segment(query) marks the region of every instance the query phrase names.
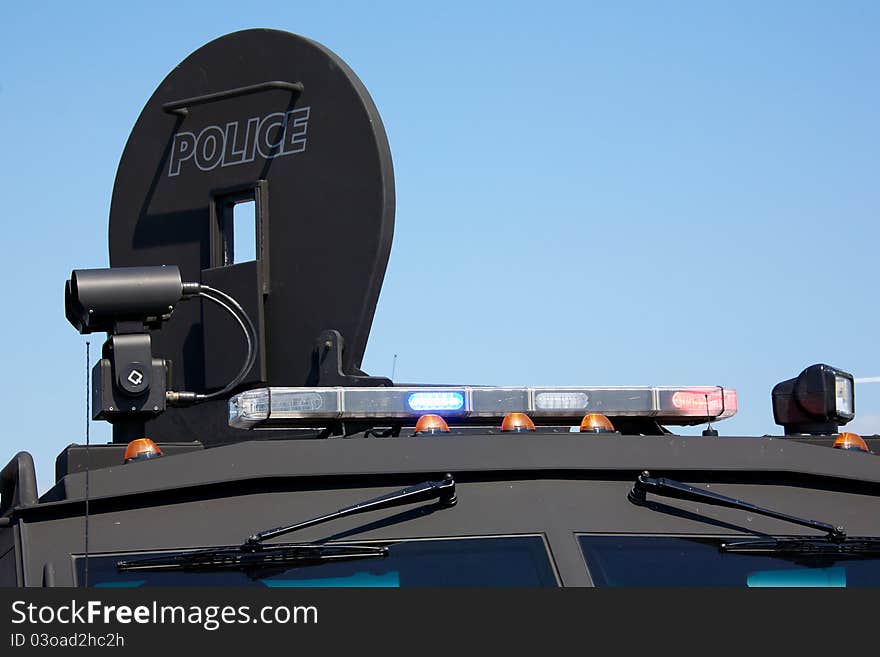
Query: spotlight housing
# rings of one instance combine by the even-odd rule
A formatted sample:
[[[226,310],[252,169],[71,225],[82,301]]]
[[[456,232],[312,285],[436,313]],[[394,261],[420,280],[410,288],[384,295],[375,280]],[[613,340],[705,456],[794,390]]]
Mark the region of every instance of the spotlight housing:
[[[855,417],[854,379],[852,374],[825,364],[815,364],[803,370],[798,377],[781,382],[774,387],[772,393],[772,403],[775,422],[783,426],[787,435],[805,434],[812,435],[825,435],[836,434],[838,427],[847,423]]]

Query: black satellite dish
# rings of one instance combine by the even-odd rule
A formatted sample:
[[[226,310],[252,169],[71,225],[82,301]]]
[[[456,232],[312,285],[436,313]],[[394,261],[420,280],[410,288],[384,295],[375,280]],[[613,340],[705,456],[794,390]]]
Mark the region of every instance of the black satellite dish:
[[[280,30],[252,29],[224,36],[193,52],[164,79],[145,106],[132,131],[119,164],[111,205],[109,239],[111,267],[178,265],[184,280],[200,281],[237,297],[257,325],[259,356],[242,386],[328,384],[326,373],[339,371],[353,377],[346,384],[391,382],[358,377],[390,250],[394,219],[394,188],[391,156],[381,119],[364,85],[338,56],[314,41]],[[235,323],[212,305],[193,303],[178,307],[173,320],[152,334],[155,352],[173,361],[171,386],[175,389],[217,390],[230,381],[245,358],[245,346]],[[200,440],[209,444],[242,436],[227,426],[224,399],[188,409],[172,409],[147,423],[148,435],[166,441]],[[255,260],[235,262],[233,206],[253,200]],[[324,363],[315,341],[329,351]]]

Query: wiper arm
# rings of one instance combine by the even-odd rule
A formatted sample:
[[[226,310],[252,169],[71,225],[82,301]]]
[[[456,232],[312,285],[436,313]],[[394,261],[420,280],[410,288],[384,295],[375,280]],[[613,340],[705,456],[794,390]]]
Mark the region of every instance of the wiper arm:
[[[273,538],[301,529],[344,517],[370,511],[395,507],[417,502],[438,499],[442,507],[449,507],[455,505],[457,501],[455,493],[455,482],[451,474],[447,474],[442,481],[429,481],[397,491],[351,506],[340,509],[335,512],[297,523],[266,530],[254,534],[247,539],[243,547],[257,548],[266,540]]]
[[[388,547],[355,543],[336,543],[330,544],[319,541],[308,543],[264,544],[265,540],[336,519],[366,512],[437,499],[442,507],[448,507],[456,505],[455,482],[451,474],[447,474],[441,481],[429,481],[406,488],[308,520],[255,533],[238,546],[229,546],[130,561],[117,561],[117,569],[121,571],[174,569],[179,570],[209,570],[233,568],[239,569],[277,564],[295,564],[304,565],[332,560],[367,558],[387,556]]]
[[[647,470],[639,475],[627,497],[634,504],[645,505],[647,493],[683,500],[701,502],[729,508],[744,510],[826,532],[826,542],[841,543],[846,542],[846,534],[843,527],[815,520],[802,518],[758,506],[751,503],[704,490],[673,480],[662,478],[652,478]]]

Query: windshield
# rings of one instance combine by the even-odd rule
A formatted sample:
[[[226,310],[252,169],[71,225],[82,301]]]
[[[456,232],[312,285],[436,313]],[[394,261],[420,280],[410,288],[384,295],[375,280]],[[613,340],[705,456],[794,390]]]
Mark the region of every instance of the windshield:
[[[461,586],[498,587],[508,586],[527,587],[558,586],[544,539],[538,535],[505,537],[410,540],[391,544],[386,557],[351,561],[337,561],[304,566],[273,566],[257,570],[183,571],[149,571],[119,572],[116,565],[120,559],[160,556],[174,553],[105,554],[89,556],[89,585],[97,587],[190,586],[339,587],[430,587]],[[83,582],[85,561],[82,556],[75,558],[78,581]]]
[[[750,554],[722,552],[719,548],[722,543],[731,539],[727,537],[695,537],[579,535],[579,541],[594,585],[604,587],[847,587],[880,586],[880,556],[849,558],[838,555],[806,555]]]

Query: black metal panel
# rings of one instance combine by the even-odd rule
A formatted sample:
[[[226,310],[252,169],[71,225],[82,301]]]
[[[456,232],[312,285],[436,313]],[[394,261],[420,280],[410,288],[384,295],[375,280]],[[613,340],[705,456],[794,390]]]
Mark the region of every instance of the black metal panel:
[[[877,457],[779,438],[717,438],[670,436],[585,436],[581,434],[537,433],[525,434],[307,440],[253,441],[94,470],[90,473],[90,534],[94,553],[238,544],[253,532],[332,511],[450,471],[456,476],[457,506],[433,511],[416,506],[342,519],[298,532],[296,540],[335,539],[393,539],[518,534],[544,534],[564,586],[591,584],[576,539],[578,533],[722,535],[792,532],[792,525],[776,519],[688,501],[655,502],[639,507],[626,500],[636,472],[646,469],[783,512],[843,525],[850,535],[880,535],[877,511],[880,481]],[[73,582],[70,555],[83,552],[84,472],[66,475],[41,504],[16,509],[12,518],[21,531],[27,584],[39,585],[47,562],[53,566],[58,585]],[[14,530],[0,530],[0,536],[11,536]]]
[[[435,510],[419,505],[346,518],[298,532],[296,541],[331,540],[388,540],[439,537],[544,534],[564,586],[590,585],[590,579],[575,537],[580,533],[677,534],[704,535],[750,535],[754,532],[789,534],[793,526],[771,518],[753,517],[741,511],[678,501],[653,509],[633,505],[625,498],[633,482],[600,476],[544,476],[529,474],[497,478],[483,474],[459,482],[456,488],[459,501],[455,507]],[[383,476],[286,482],[281,488],[266,482],[246,496],[229,484],[209,497],[195,500],[179,492],[173,497],[144,496],[134,507],[113,508],[96,504],[90,520],[91,553],[153,550],[237,544],[254,531],[328,512],[394,490],[404,483],[417,483],[417,477]],[[817,488],[780,485],[713,483],[711,489],[767,506],[843,524],[852,535],[880,535],[876,496]],[[46,562],[54,564],[58,586],[72,582],[71,554],[83,553],[82,513],[51,515],[30,509],[23,520],[29,538],[26,557],[27,582],[39,585]]]
[[[494,473],[501,477],[526,472],[537,479],[542,473],[605,472],[631,480],[646,468],[656,474],[686,480],[686,472],[709,473],[716,478],[812,479],[837,479],[839,486],[858,481],[875,489],[880,488],[880,460],[877,456],[769,438],[716,438],[669,436],[607,436],[539,433],[485,436],[442,436],[348,439],[251,441],[91,472],[90,487],[93,498],[165,492],[169,495],[193,494],[191,489],[202,487],[262,486],[261,481],[358,477],[405,477],[414,474],[435,474]],[[64,478],[67,499],[81,498],[84,492],[84,473],[76,473]]]
[[[360,367],[391,246],[394,212],[394,192],[391,156],[381,119],[365,88],[345,63],[321,45],[290,33],[271,30],[247,30],[219,38],[196,51],[170,73],[147,103],[132,132],[120,162],[112,198],[109,237],[111,266],[177,264],[186,281],[201,281],[203,270],[213,268],[212,209],[216,192],[267,183],[265,212],[272,216],[270,235],[265,235],[269,275],[262,288],[269,292],[265,299],[266,382],[272,385],[304,385],[310,371],[313,339],[326,328],[338,329],[346,339],[345,371]],[[199,304],[180,305],[172,321],[153,334],[155,354],[174,361],[172,388],[199,391],[221,377],[211,369],[206,382],[206,341]],[[172,409],[147,423],[147,433],[157,440],[219,442],[232,437],[221,402],[187,409]],[[242,88],[273,81],[302,83],[302,87],[259,87],[240,94]],[[164,111],[164,104],[187,100],[185,116]],[[223,358],[235,361],[237,344]],[[256,284],[242,273],[243,285]],[[221,94],[212,98],[192,100],[207,94]]]
[[[102,444],[92,445],[87,449],[85,445],[72,444],[67,447],[56,457],[55,470],[56,483],[69,474],[76,472],[85,472],[87,465],[92,470],[116,466],[124,462],[124,455],[127,445],[123,444]],[[193,442],[189,443],[161,443],[160,448],[165,456],[203,449],[202,443]],[[51,496],[47,493],[40,497],[40,501],[54,501],[60,498],[58,494]]]

